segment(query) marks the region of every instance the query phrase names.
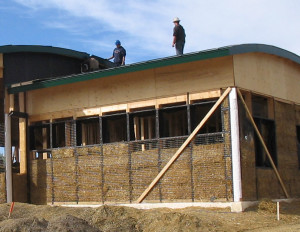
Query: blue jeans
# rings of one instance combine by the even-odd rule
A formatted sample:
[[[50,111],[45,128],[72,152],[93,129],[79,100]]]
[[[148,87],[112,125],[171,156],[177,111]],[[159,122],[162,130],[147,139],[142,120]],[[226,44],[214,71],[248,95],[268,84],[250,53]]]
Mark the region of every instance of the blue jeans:
[[[185,42],[179,41],[178,42],[176,41],[175,47],[176,51],[176,55],[182,55],[183,54],[183,50],[184,48]]]

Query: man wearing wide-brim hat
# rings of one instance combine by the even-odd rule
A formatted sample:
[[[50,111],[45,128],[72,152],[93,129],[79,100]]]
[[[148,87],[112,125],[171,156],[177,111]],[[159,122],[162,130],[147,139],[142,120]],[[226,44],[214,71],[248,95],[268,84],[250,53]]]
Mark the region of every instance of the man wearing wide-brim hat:
[[[184,28],[180,25],[180,19],[177,17],[176,16],[173,20],[173,22],[175,25],[174,29],[173,30],[173,40],[172,47],[176,46],[175,47],[176,51],[176,55],[182,55],[185,43],[185,37],[186,37]]]

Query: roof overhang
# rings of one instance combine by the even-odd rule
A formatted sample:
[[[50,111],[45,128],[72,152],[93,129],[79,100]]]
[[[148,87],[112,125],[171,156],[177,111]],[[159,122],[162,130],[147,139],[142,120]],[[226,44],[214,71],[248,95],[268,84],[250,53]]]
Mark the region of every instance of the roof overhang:
[[[280,48],[274,46],[259,44],[245,44],[239,45],[229,46],[197,52],[185,54],[181,56],[174,56],[132,64],[98,71],[80,74],[73,75],[40,81],[33,82],[29,83],[21,83],[9,86],[7,86],[8,90],[8,93],[13,94],[15,93],[28,91],[37,89],[46,88],[73,83],[117,75],[140,71],[167,66],[186,63],[196,61],[209,59],[233,55],[238,54],[258,52],[275,55],[281,57],[288,59],[299,64],[300,64],[300,57],[295,54]]]

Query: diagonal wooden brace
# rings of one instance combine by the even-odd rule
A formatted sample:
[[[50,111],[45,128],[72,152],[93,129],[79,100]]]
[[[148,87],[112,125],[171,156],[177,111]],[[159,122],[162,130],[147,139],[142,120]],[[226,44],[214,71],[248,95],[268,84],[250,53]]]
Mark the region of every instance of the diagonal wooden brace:
[[[276,167],[272,159],[271,154],[270,154],[266,145],[258,129],[250,112],[247,106],[239,89],[237,89],[237,92],[239,96],[251,122],[253,126],[266,153],[273,169],[278,180],[279,181],[282,188],[284,192],[286,197],[289,198],[289,195],[282,180]]]
[[[194,130],[186,140],[176,152],[173,156],[164,167],[147,188],[138,199],[136,203],[141,203],[153,188],[163,176],[171,166],[177,159],[182,153],[187,146],[192,140],[196,135],[198,132],[210,117],[227,96],[231,90],[231,89],[232,88],[228,87],[218,100]]]

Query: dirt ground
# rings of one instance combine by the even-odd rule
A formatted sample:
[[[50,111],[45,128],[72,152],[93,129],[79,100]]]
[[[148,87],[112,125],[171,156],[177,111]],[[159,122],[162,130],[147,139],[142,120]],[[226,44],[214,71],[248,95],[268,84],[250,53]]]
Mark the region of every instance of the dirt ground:
[[[207,209],[195,207],[180,209],[161,209],[141,210],[127,207],[115,206],[103,206],[96,208],[76,208],[56,206],[46,206],[15,203],[10,219],[8,217],[10,208],[10,204],[0,204],[0,232],[9,231],[19,232],[28,231],[32,232],[43,231],[77,231],[87,231],[91,232],[102,231],[118,232],[123,231],[147,231],[152,232],[159,231],[164,232],[185,231],[257,231],[273,231],[300,231],[300,201],[294,201],[290,203],[280,203],[280,221],[277,220],[276,211],[276,203],[267,201],[262,201],[258,205],[248,209],[244,212],[240,213],[231,213],[229,209]]]

